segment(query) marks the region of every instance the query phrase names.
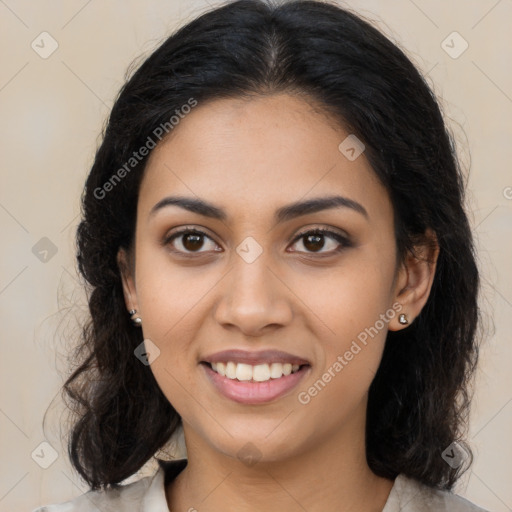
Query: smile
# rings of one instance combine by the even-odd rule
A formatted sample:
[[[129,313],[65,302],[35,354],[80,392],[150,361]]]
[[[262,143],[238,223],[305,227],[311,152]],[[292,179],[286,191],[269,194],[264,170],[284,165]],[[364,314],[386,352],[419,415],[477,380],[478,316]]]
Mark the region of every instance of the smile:
[[[278,363],[251,365],[229,361],[225,363],[221,362],[213,363],[202,362],[200,365],[204,370],[209,380],[222,395],[236,402],[248,404],[259,404],[275,400],[293,389],[305,376],[311,368],[309,364],[302,365],[286,363]]]
[[[221,375],[233,380],[236,379],[240,381],[251,381],[262,382],[279,378],[289,375],[298,371],[301,365],[288,363],[283,364],[277,363],[252,365],[230,361],[226,363],[223,362],[211,363],[212,369]]]

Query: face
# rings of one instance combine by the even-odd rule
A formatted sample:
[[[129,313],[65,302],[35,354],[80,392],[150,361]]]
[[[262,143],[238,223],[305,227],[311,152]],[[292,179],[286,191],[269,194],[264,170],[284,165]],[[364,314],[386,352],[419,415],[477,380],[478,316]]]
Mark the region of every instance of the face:
[[[123,274],[127,308],[136,308],[142,320],[143,336],[161,351],[150,366],[162,391],[181,416],[187,442],[205,446],[215,452],[234,457],[250,442],[262,460],[283,459],[319,446],[347,432],[363,434],[368,389],[379,366],[388,329],[399,329],[398,309],[415,316],[422,304],[413,286],[421,281],[429,288],[429,279],[410,280],[413,273],[397,265],[392,206],[385,188],[378,181],[363,152],[358,158],[338,148],[349,134],[301,98],[281,94],[248,100],[224,99],[197,106],[152,153],[148,161],[138,200],[133,274]],[[261,382],[235,381],[214,372],[206,362],[215,359],[214,354],[228,350],[285,352],[284,359],[308,364],[295,373]],[[253,378],[268,378],[265,360],[277,372],[287,369],[276,364],[271,352],[250,366]],[[215,206],[195,211],[164,199],[180,197]],[[330,204],[307,209],[297,203],[338,197]],[[247,367],[230,367],[242,380]],[[219,361],[237,361],[236,354],[221,355]],[[121,250],[119,262],[126,256]]]

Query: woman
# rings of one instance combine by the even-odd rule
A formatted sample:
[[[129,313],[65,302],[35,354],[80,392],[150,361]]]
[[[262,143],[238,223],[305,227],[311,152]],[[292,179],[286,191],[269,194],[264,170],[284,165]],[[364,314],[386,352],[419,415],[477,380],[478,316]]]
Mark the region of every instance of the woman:
[[[77,232],[79,270],[90,285],[90,323],[83,331],[81,366],[68,378],[64,388],[78,414],[69,440],[70,461],[92,490],[70,502],[38,510],[251,511],[483,511],[451,490],[473,459],[462,438],[470,402],[469,385],[477,363],[478,277],[471,234],[463,205],[464,180],[435,97],[415,67],[395,45],[359,17],[330,3],[291,1],[275,7],[258,0],[242,0],[214,9],[187,24],[162,44],[130,78],[119,93],[83,193],[83,217]],[[120,486],[161,450],[181,425],[188,458],[159,462],[156,474]]]

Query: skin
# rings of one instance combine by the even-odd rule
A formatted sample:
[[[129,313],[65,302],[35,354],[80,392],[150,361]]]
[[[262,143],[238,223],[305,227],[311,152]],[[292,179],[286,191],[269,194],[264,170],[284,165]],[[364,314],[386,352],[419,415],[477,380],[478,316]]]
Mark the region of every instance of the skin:
[[[352,341],[397,302],[412,322],[427,300],[433,280],[437,250],[418,247],[421,258],[409,257],[398,265],[391,200],[363,154],[350,162],[337,147],[350,134],[303,97],[280,94],[243,99],[224,99],[198,105],[150,155],[139,193],[134,255],[118,251],[127,309],[136,309],[142,320],[143,336],[157,345],[161,353],[150,365],[157,382],[182,419],[189,464],[165,491],[170,511],[275,511],[382,511],[394,482],[374,474],[366,463],[365,430],[368,389],[379,366],[388,329],[402,329],[397,313],[308,404],[299,403],[298,392],[306,391],[350,348]],[[206,355],[229,348],[283,350],[310,360],[312,366],[297,388],[272,402],[256,405],[239,404],[226,398],[210,383],[199,363]],[[350,208],[331,208],[275,224],[274,211],[290,202],[339,194],[363,205],[368,217]],[[174,206],[168,206],[150,216],[151,207],[170,194],[204,199],[225,210],[227,217],[223,222]],[[304,238],[294,241],[297,234],[318,227],[345,234],[351,243],[344,246],[328,235],[311,244]],[[264,251],[253,263],[247,263],[235,250],[250,235]],[[195,247],[183,235],[164,245],[163,239],[184,227],[193,227],[207,233]],[[248,466],[236,453],[250,441],[258,450],[259,462]]]

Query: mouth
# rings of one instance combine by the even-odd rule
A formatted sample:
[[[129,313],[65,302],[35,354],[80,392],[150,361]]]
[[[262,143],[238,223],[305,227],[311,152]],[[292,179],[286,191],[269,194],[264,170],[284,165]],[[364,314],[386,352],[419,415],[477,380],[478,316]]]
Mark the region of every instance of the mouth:
[[[254,365],[243,363],[236,363],[232,361],[220,362],[213,362],[201,361],[200,365],[204,370],[209,382],[213,384],[216,390],[225,397],[239,403],[250,404],[258,404],[267,403],[281,397],[292,390],[309,372],[312,367],[308,364],[274,363],[265,363]]]
[[[207,365],[216,373],[231,380],[236,380],[246,382],[265,382],[274,379],[278,379],[298,372],[303,367],[309,366],[309,364],[273,363],[266,363],[255,365],[241,363],[237,363],[232,361],[224,362],[212,362],[202,361],[201,364]]]

